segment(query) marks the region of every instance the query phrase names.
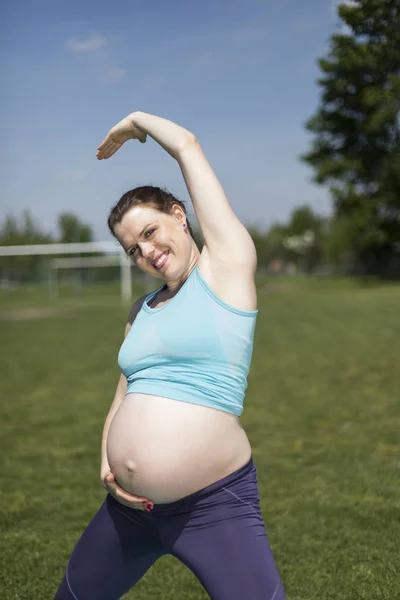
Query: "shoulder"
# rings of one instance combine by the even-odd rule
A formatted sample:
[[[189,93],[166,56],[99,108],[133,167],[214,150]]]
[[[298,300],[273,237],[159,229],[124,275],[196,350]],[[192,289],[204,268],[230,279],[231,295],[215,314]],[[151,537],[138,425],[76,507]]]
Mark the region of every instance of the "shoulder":
[[[132,325],[132,324],[140,310],[148,294],[145,294],[136,300],[132,306],[129,313],[128,320],[128,324]]]
[[[125,336],[126,336],[130,329],[145,300],[148,295],[147,293],[136,300],[132,306],[129,313],[125,329]]]
[[[198,269],[199,273],[207,285],[216,296],[233,308],[244,311],[257,311],[257,295],[255,281],[255,274],[253,265],[238,265],[234,261],[220,260],[216,259],[209,253],[208,248],[204,245],[198,263]]]

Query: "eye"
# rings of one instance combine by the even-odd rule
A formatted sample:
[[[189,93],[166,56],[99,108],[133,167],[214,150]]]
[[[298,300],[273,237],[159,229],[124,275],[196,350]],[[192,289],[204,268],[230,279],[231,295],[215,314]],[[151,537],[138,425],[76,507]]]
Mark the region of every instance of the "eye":
[[[147,230],[145,234],[144,234],[146,239],[147,239],[152,236],[152,235],[155,231],[155,227],[151,229]],[[134,256],[135,252],[136,254],[137,247],[132,247],[127,251],[127,255],[130,256]]]

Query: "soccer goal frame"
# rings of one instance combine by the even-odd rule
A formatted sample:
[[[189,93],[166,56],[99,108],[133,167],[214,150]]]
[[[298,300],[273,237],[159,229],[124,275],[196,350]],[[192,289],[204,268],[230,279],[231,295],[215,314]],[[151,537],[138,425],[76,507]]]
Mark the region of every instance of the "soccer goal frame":
[[[0,256],[21,256],[44,255],[71,254],[81,254],[104,253],[108,256],[85,258],[81,257],[52,259],[51,263],[51,272],[55,273],[58,268],[66,268],[91,266],[108,266],[111,264],[120,265],[121,299],[124,302],[132,301],[132,263],[127,256],[121,245],[117,242],[89,242],[85,243],[45,244],[10,246],[0,246]],[[56,279],[53,274],[53,280],[49,283],[50,293],[57,298],[58,290]]]

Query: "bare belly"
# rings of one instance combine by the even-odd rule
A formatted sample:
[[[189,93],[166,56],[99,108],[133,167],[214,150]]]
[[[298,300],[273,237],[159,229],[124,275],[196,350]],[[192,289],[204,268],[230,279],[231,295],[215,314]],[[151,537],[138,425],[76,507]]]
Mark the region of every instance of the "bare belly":
[[[248,462],[251,455],[251,446],[237,416],[232,414],[207,407],[146,394],[133,393],[126,396],[111,422],[107,442],[107,456],[110,467],[120,485],[131,493],[143,496],[155,503],[165,503],[174,501],[201,489],[228,475]]]

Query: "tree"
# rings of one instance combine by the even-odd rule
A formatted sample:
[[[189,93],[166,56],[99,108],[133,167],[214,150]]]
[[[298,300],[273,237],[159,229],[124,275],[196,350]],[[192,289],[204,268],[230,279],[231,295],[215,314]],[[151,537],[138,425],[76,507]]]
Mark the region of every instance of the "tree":
[[[41,244],[50,243],[54,241],[50,235],[41,231],[33,219],[29,211],[25,210],[22,215],[22,218],[18,219],[13,215],[8,215],[0,229],[0,245],[14,245]]]
[[[89,242],[93,240],[92,228],[80,221],[78,217],[71,213],[63,213],[59,215],[58,221],[60,236],[57,241],[50,235],[41,231],[27,209],[19,219],[11,215],[7,216],[0,229],[0,245],[13,245],[46,244],[58,242],[63,243]],[[34,254],[24,256],[0,257],[0,277],[22,281],[37,280],[51,258],[48,254],[45,258]]]
[[[290,262],[300,266],[303,270],[310,271],[320,264],[324,257],[324,246],[327,228],[326,219],[314,213],[310,207],[305,205],[295,208],[292,212],[287,224],[274,223],[267,231],[262,231],[256,227],[249,227],[248,231],[252,238],[256,248],[258,267],[263,268],[270,266],[273,261],[279,260],[285,263]],[[295,239],[306,237],[311,230],[313,239],[311,245],[305,244],[301,250]]]
[[[355,0],[350,4],[339,4],[338,13],[350,32],[331,35],[330,48],[327,57],[318,60],[323,76],[317,81],[321,87],[321,104],[316,113],[305,125],[315,135],[311,150],[300,158],[315,169],[314,180],[320,184],[328,184],[334,200],[334,215],[351,246],[343,251],[350,251],[359,270],[376,274],[389,274],[394,269],[400,276],[400,255],[396,255],[396,244],[400,237],[400,0]]]
[[[91,227],[81,222],[77,216],[71,213],[65,213],[59,214],[58,220],[58,224],[60,232],[60,236],[59,243],[78,243],[91,242],[93,239],[93,235]]]
[[[286,241],[299,239],[303,242],[298,249],[288,252],[287,259],[297,264],[305,271],[310,272],[323,262],[326,227],[326,220],[314,213],[312,209],[308,206],[304,205],[296,208],[292,211],[288,225],[286,227]],[[290,248],[290,244],[285,243],[285,248]],[[310,243],[307,242],[310,237]]]
[[[18,219],[12,215],[8,215],[0,229],[0,246],[39,244],[45,244],[55,242],[50,235],[40,230],[27,209],[23,214],[22,218]],[[27,255],[23,256],[0,257],[0,277],[7,279],[22,280],[29,280],[37,277],[40,270],[41,257],[36,256]]]

